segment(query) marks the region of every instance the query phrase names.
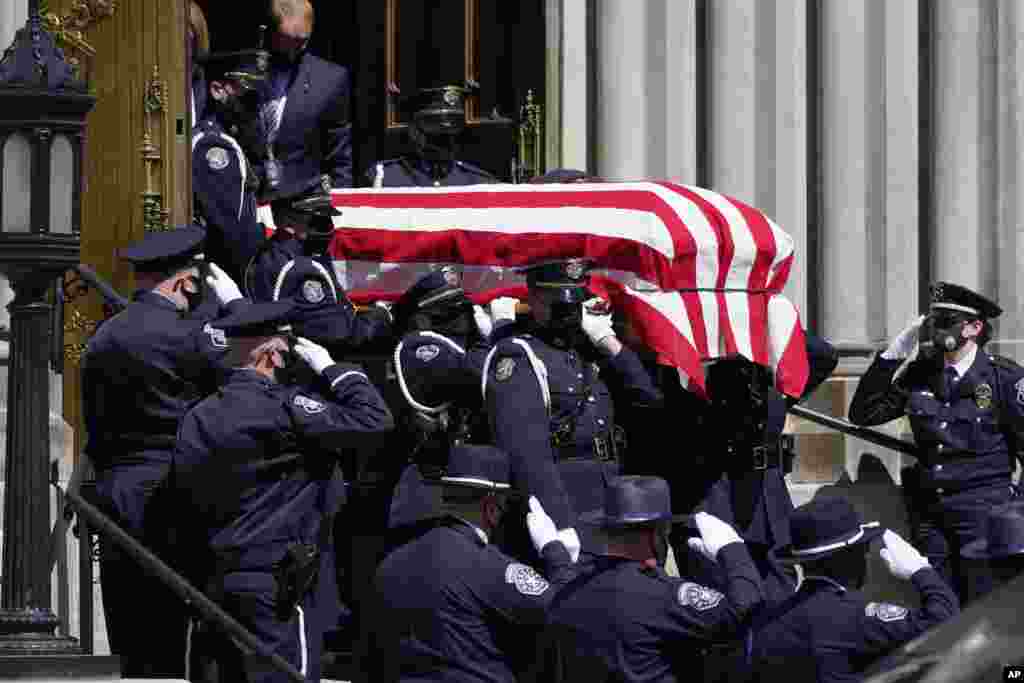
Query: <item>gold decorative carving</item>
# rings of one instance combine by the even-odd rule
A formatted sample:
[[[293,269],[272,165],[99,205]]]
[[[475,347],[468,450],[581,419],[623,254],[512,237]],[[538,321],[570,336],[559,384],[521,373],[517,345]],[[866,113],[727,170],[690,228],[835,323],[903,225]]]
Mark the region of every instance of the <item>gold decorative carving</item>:
[[[146,232],[167,230],[170,210],[164,207],[164,191],[169,181],[167,177],[168,169],[163,162],[161,151],[155,141],[162,133],[166,125],[166,112],[165,99],[166,85],[160,76],[159,67],[154,65],[152,75],[144,91],[143,100],[144,130],[143,139],[139,149],[145,168],[146,187],[142,194],[143,224]],[[154,179],[159,172],[159,180]]]
[[[79,311],[77,307],[66,304],[65,309],[66,313],[63,330],[65,336],[64,353],[64,358],[66,362],[76,366],[79,365],[87,347],[87,343],[79,340],[90,337],[95,330],[98,323],[92,320]],[[68,342],[68,335],[75,335],[77,340]]]
[[[532,88],[527,94],[525,101],[520,110],[520,122],[518,128],[518,156],[516,174],[516,182],[524,182],[543,173],[543,110],[541,105],[535,102]]]
[[[88,68],[83,73],[83,64],[88,67],[96,53],[95,48],[85,39],[85,31],[95,24],[114,15],[117,9],[117,0],[73,0],[70,8],[65,14],[58,14],[48,9],[45,2],[41,4],[40,11],[44,26],[54,37],[58,46],[65,50],[67,61],[75,71],[77,77],[88,82]]]

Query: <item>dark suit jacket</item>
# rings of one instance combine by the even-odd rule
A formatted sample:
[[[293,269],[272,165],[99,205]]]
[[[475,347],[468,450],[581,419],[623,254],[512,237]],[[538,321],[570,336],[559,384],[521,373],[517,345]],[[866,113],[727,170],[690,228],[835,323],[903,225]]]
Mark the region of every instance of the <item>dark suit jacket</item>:
[[[283,169],[282,187],[292,188],[297,192],[307,189],[303,185],[322,174],[330,174],[334,187],[349,187],[353,186],[351,142],[350,103],[350,77],[346,68],[307,53],[302,56],[298,66],[298,71],[287,93],[287,99],[274,147],[275,157]]]

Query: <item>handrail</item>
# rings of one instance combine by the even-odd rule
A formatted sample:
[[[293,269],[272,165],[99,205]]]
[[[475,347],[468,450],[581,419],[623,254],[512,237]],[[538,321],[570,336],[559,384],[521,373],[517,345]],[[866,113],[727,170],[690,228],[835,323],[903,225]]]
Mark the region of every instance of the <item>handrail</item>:
[[[273,652],[253,634],[218,605],[181,576],[99,510],[82,498],[79,493],[68,489],[65,493],[67,499],[80,515],[96,528],[105,534],[106,538],[122,548],[149,573],[157,578],[168,587],[184,602],[195,607],[205,619],[212,621],[255,653],[267,658],[275,668],[285,673],[297,683],[304,683],[305,677],[281,656]]]
[[[888,434],[866,427],[855,425],[845,420],[827,415],[799,405],[794,405],[789,408],[790,413],[821,425],[864,440],[879,446],[911,455],[918,456],[918,449],[914,444]]]

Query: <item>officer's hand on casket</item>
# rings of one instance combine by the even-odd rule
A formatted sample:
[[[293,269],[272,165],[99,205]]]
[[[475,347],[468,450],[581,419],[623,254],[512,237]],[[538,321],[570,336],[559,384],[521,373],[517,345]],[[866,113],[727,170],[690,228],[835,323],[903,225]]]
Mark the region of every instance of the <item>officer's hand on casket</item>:
[[[326,368],[335,363],[327,349],[303,337],[298,337],[297,341],[294,346],[295,353],[311,367],[318,375],[323,373]]]
[[[888,360],[901,360],[909,357],[918,341],[918,333],[926,317],[922,315],[913,321],[898,335],[893,340],[882,354],[882,357]]]
[[[717,561],[717,557],[720,549],[732,543],[742,542],[741,536],[727,523],[712,515],[705,512],[699,512],[693,516],[701,538],[690,538],[687,542],[690,548],[700,553],[713,562]]]
[[[221,305],[225,305],[233,301],[243,298],[242,294],[239,287],[230,276],[215,263],[209,262],[209,273],[206,277],[206,282],[210,286]]]
[[[913,546],[893,531],[887,529],[883,535],[884,547],[880,550],[880,554],[891,574],[896,577],[905,580],[911,578],[917,571],[930,566],[929,561]]]

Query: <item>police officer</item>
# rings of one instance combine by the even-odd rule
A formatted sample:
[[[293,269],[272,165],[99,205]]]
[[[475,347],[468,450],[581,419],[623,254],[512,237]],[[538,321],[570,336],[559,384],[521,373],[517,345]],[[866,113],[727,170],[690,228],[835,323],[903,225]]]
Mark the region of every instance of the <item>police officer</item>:
[[[463,289],[461,271],[453,266],[444,266],[421,277],[396,303],[393,310],[397,328],[406,332],[394,351],[395,374],[399,390],[405,404],[403,419],[407,439],[402,451],[410,454],[410,464],[404,470],[391,506],[390,526],[395,527],[438,514],[439,499],[437,487],[422,485],[422,470],[446,466],[450,447],[462,443],[490,443],[489,429],[480,404],[480,390],[483,368],[490,347],[489,338],[496,320],[480,306],[474,305]],[[499,325],[514,319],[514,299],[491,301]]]
[[[488,355],[484,375],[484,396],[495,444],[510,453],[514,487],[538,497],[561,528],[573,526],[574,514],[600,507],[604,478],[619,472],[619,453],[623,448],[620,431],[616,428],[611,391],[613,387],[623,403],[656,403],[662,399],[635,353],[621,344],[612,328],[611,316],[587,290],[591,263],[581,258],[540,264],[525,269],[532,319],[525,333],[500,340]],[[529,553],[520,535],[518,546],[510,530],[510,549]],[[593,542],[583,530],[584,551],[594,552]]]
[[[486,171],[466,162],[457,160],[457,138],[465,129],[465,100],[467,89],[456,86],[422,89],[417,97],[408,99],[404,107],[412,110],[412,120],[407,130],[413,147],[412,152],[396,159],[375,162],[365,173],[365,182],[371,187],[439,187],[499,183],[498,179]]]
[[[1011,361],[990,354],[983,348],[991,336],[991,322],[1003,312],[995,303],[962,286],[941,282],[932,287],[929,315],[912,323],[874,361],[860,381],[848,412],[850,421],[859,425],[877,425],[907,415],[919,449],[918,464],[903,475],[903,489],[915,543],[953,587],[964,604],[991,589],[991,577],[984,571],[968,571],[959,554],[963,546],[983,536],[987,511],[1011,498],[1011,478],[1024,426],[1024,370]],[[917,354],[898,377],[896,372],[913,353],[919,336],[924,337]]]
[[[192,151],[193,188],[196,212],[208,228],[207,251],[210,259],[223,265],[232,278],[240,282],[246,266],[264,240],[264,229],[256,216],[256,200],[262,181],[253,168],[266,154],[266,133],[259,115],[258,88],[265,77],[268,53],[258,50],[240,52],[210,54],[203,63],[209,83],[209,98],[206,114],[193,130]]]
[[[301,337],[291,345],[280,329],[293,319],[297,306],[291,301],[257,304],[213,323],[230,339],[231,374],[217,393],[194,406],[183,418],[174,457],[173,484],[189,516],[190,528],[211,562],[206,589],[232,615],[311,680],[318,680],[321,641],[320,622],[310,614],[317,609],[316,586],[321,554],[329,542],[331,519],[342,502],[343,490],[337,467],[340,451],[354,439],[390,430],[394,423],[383,399],[359,366],[335,362],[325,348]],[[217,651],[222,680],[269,681],[288,680],[265,660],[244,656],[234,644],[226,643]],[[290,380],[295,362],[305,362],[318,377],[315,386],[294,385]]]
[[[840,497],[821,497],[796,509],[791,519],[793,543],[791,551],[782,555],[786,561],[801,564],[805,576],[796,594],[755,619],[754,633],[748,645],[750,665],[748,680],[765,682],[782,680],[827,682],[857,680],[875,660],[958,613],[958,603],[953,591],[917,550],[899,536],[873,522],[865,525],[847,500]],[[859,590],[865,582],[869,544],[880,535],[885,542],[881,554],[890,572],[899,579],[910,580],[920,595],[921,608],[913,610],[889,603],[869,601]],[[737,676],[729,680],[745,680]]]
[[[338,280],[329,251],[334,230],[333,217],[341,215],[330,201],[331,182],[329,176],[321,176],[314,189],[301,195],[276,195],[271,205],[277,227],[273,235],[261,245],[245,269],[245,285],[248,295],[255,301],[274,301],[291,300],[297,304],[295,332],[329,348],[335,355],[391,340],[391,316],[385,306],[373,306],[368,311],[357,312]]]
[[[768,368],[737,355],[711,361],[706,368],[707,400],[690,415],[700,415],[700,428],[711,436],[709,445],[700,456],[685,463],[664,463],[682,470],[673,480],[681,495],[685,489],[703,496],[698,507],[732,524],[741,534],[763,578],[767,605],[783,600],[795,590],[795,576],[775,555],[790,544],[789,519],[793,506],[784,476],[791,470],[793,452],[783,436],[787,409],[798,401],[776,390],[773,373]],[[805,399],[831,374],[838,362],[838,354],[827,341],[807,334],[807,346],[810,374],[803,395]],[[724,577],[718,569],[693,553],[677,555],[677,561],[685,562],[690,573],[719,588]],[[698,469],[712,476],[721,475],[706,491],[694,492],[690,485],[703,479]],[[674,549],[683,549],[678,530]],[[677,413],[676,419],[688,419]]]
[[[563,540],[575,535],[570,528],[560,533],[539,502],[531,498],[526,522],[533,545],[543,562],[541,572],[501,552],[493,542],[508,511],[510,463],[507,455],[490,446],[459,446],[453,449],[445,474],[436,482],[443,487],[444,517],[424,522],[412,541],[400,545],[385,558],[378,569],[373,588],[373,621],[360,648],[361,661],[354,667],[364,681],[383,682],[412,680],[513,682],[520,665],[510,653],[517,640],[532,633],[545,623],[548,608],[558,589],[573,576],[573,560]]]
[[[102,325],[89,341],[83,361],[83,408],[88,438],[85,453],[96,469],[96,487],[100,505],[122,528],[176,566],[183,557],[167,555],[173,548],[169,511],[165,498],[158,494],[169,470],[179,422],[189,404],[212,392],[227,348],[224,338],[201,319],[184,317],[201,304],[203,276],[226,310],[238,310],[246,305],[237,285],[217,266],[203,261],[202,246],[206,231],[196,225],[147,235],[145,239],[121,251],[120,256],[132,264],[139,289],[128,307]],[[143,574],[130,556],[101,538],[101,576],[107,625],[112,651],[120,656],[125,676],[178,676],[184,669],[184,609],[179,600],[158,581]],[[147,615],[145,629],[139,629],[138,594],[147,595]]]
[[[1024,572],[1024,501],[1015,499],[990,511],[987,522],[985,536],[969,543],[961,550],[961,555],[971,561],[987,561],[995,585],[1006,584]]]
[[[698,651],[709,643],[736,639],[745,620],[762,601],[760,578],[738,534],[727,524],[704,512],[694,517],[700,535],[689,540],[692,546],[722,566],[729,578],[725,594],[689,579],[669,577],[662,569],[673,519],[668,483],[658,477],[626,476],[613,479],[605,490],[603,508],[580,518],[582,522],[599,524],[607,537],[607,552],[583,565],[578,576],[555,597],[549,618],[565,664],[565,681],[689,681],[699,669]]]

